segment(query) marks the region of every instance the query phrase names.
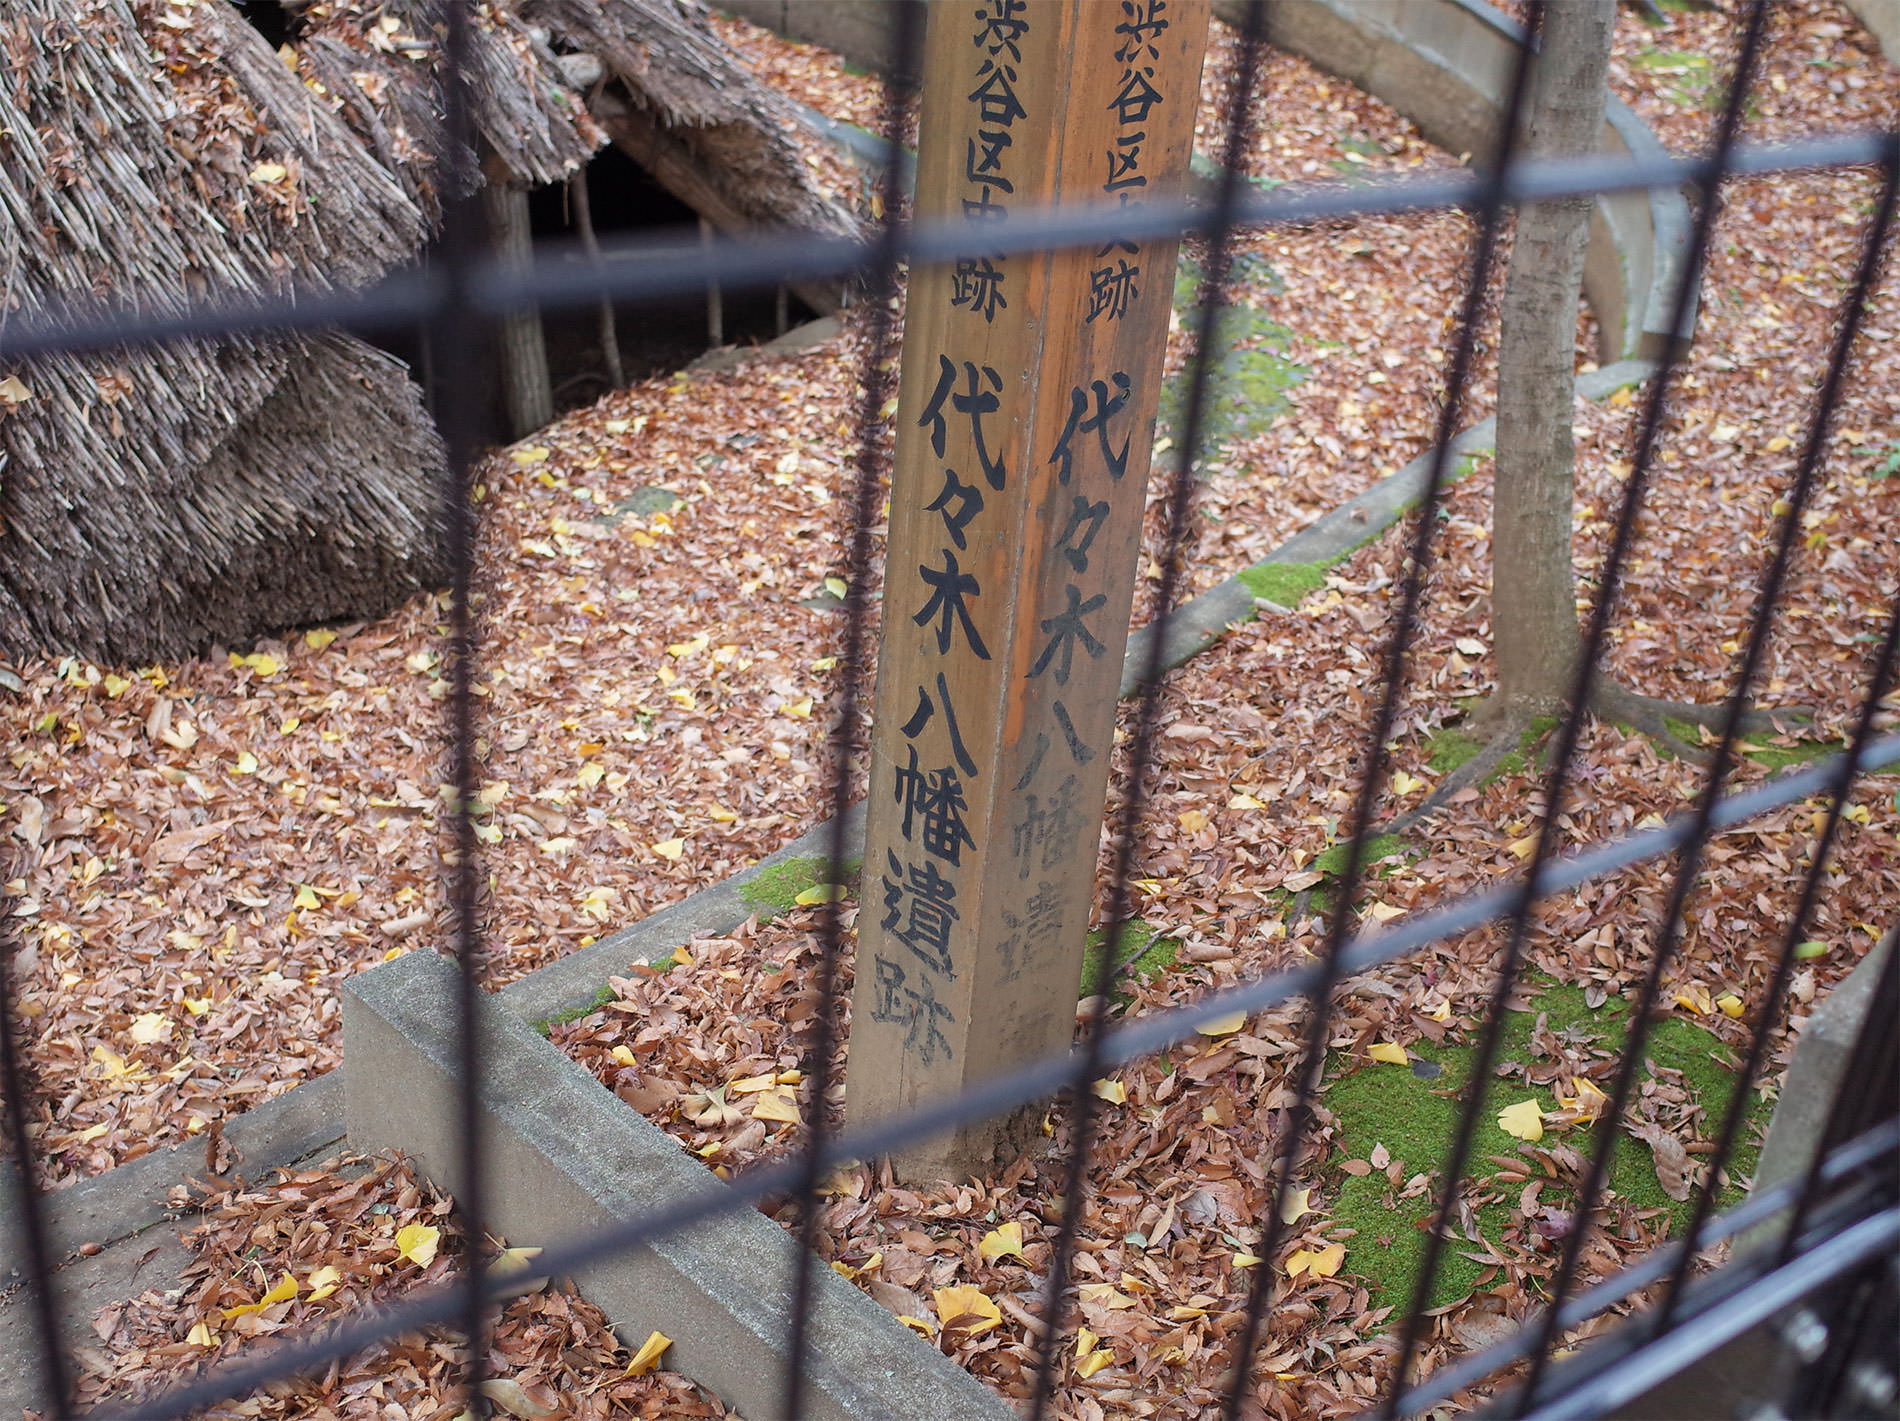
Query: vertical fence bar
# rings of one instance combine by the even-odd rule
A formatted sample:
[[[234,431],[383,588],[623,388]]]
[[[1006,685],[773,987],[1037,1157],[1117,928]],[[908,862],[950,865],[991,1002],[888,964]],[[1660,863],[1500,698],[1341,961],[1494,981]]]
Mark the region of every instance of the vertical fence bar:
[[[1900,599],[1897,595],[1875,658],[1867,694],[1853,730],[1848,753],[1829,787],[1827,816],[1814,844],[1796,905],[1790,916],[1765,995],[1756,1014],[1745,1059],[1739,1067],[1719,1131],[1715,1151],[1706,1162],[1703,1180],[1696,1192],[1681,1259],[1656,1310],[1653,1326],[1658,1333],[1671,1326],[1695,1257],[1696,1242],[1714,1206],[1720,1179],[1738,1140],[1753,1084],[1765,1057],[1767,1042],[1779,1019],[1798,946],[1819,893],[1860,756],[1872,735],[1875,719],[1892,680],[1900,626]],[[1900,176],[1900,135],[1890,136],[1879,197],[1821,391],[1801,464],[1818,469],[1825,455],[1825,442],[1869,296],[1877,281],[1886,240],[1891,228]]]
[[[1265,47],[1265,0],[1249,0],[1244,13],[1240,61],[1229,87],[1230,105],[1222,171],[1210,223],[1210,244],[1200,296],[1201,310],[1185,397],[1177,460],[1170,485],[1160,578],[1153,610],[1153,629],[1134,717],[1123,800],[1112,832],[1115,851],[1103,945],[1087,985],[1091,1001],[1075,1070],[1069,1084],[1071,1147],[1064,1179],[1063,1207],[1044,1289],[1030,1421],[1042,1421],[1052,1400],[1059,1354],[1062,1309],[1088,1189],[1088,1164],[1094,1141],[1096,1098],[1090,1086],[1100,1072],[1114,979],[1131,910],[1129,892],[1139,828],[1147,803],[1146,771],[1154,761],[1164,666],[1163,630],[1179,596],[1193,524],[1195,454],[1202,437],[1221,308],[1225,302],[1246,152],[1251,138],[1253,99]]]
[[[56,1289],[36,1157],[29,1127],[33,1092],[16,1023],[13,977],[18,922],[4,896],[0,896],[0,1097],[4,1098],[5,1133],[0,1137],[11,1154],[9,1176],[12,1183],[32,1311],[34,1337],[37,1344],[40,1388],[49,1419],[67,1416],[71,1402],[70,1383],[61,1346]]]
[[[488,1311],[481,1294],[482,1252],[486,1242],[485,1167],[480,1091],[483,1054],[477,1010],[480,993],[479,847],[473,818],[478,782],[474,684],[477,631],[473,600],[477,531],[472,472],[478,454],[479,420],[474,383],[454,378],[445,385],[440,419],[447,452],[444,498],[450,578],[450,693],[446,711],[454,802],[449,821],[451,847],[445,855],[452,920],[451,947],[458,968],[454,1030],[458,1074],[455,1103],[460,1142],[456,1211],[465,1234],[461,1328],[467,1341],[463,1369],[467,1411],[479,1419],[489,1413],[482,1387],[486,1369],[485,1340]],[[444,349],[462,352],[478,349],[481,329],[471,294],[479,252],[473,185],[481,182],[467,82],[473,20],[467,0],[449,0],[444,7],[443,144],[437,175],[443,186],[442,268],[447,284],[427,323],[442,332]]]
[[[1406,666],[1428,575],[1440,501],[1476,352],[1487,292],[1505,214],[1512,167],[1520,140],[1536,46],[1544,12],[1543,0],[1531,0],[1527,24],[1516,52],[1501,114],[1498,145],[1479,209],[1479,227],[1444,398],[1439,411],[1426,488],[1414,524],[1398,617],[1386,646],[1379,701],[1353,810],[1353,829],[1323,950],[1321,976],[1311,995],[1309,1023],[1300,1061],[1295,1102],[1281,1126],[1271,1197],[1257,1254],[1260,1259],[1237,1342],[1232,1381],[1223,1404],[1224,1421],[1239,1421],[1265,1313],[1274,1292],[1273,1262],[1285,1235],[1285,1206],[1316,1095],[1323,1079],[1335,988],[1341,978],[1341,955],[1351,936],[1352,908],[1363,873],[1380,788],[1384,782],[1388,746],[1405,682]]]
[[[845,625],[838,655],[842,676],[830,727],[830,812],[823,882],[841,873],[847,856],[847,816],[851,803],[854,755],[867,668],[870,571],[881,490],[880,413],[895,384],[896,300],[906,220],[903,141],[922,49],[925,15],[923,0],[901,0],[895,9],[893,54],[884,82],[881,122],[885,155],[880,179],[884,226],[870,252],[865,272],[868,333],[857,427],[858,444],[846,545]],[[845,930],[843,902],[829,894],[821,907],[814,1039],[803,1069],[811,1084],[809,1129],[799,1184],[799,1248],[795,1251],[790,1334],[780,1413],[789,1421],[803,1417],[816,1242],[821,1211],[819,1189],[825,1148],[831,1132],[829,1118]]]

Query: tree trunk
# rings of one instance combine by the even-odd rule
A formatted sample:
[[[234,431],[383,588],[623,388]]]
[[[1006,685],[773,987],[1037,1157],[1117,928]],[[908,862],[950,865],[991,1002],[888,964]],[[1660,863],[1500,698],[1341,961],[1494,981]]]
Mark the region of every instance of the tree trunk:
[[[537,309],[530,307],[507,312],[500,324],[501,372],[510,437],[517,440],[550,423],[555,415],[541,319]],[[524,269],[531,263],[533,243],[526,191],[489,173],[481,195],[491,247],[499,263]]]
[[[1497,709],[1507,714],[1541,713],[1553,708],[1566,690],[1581,645],[1575,606],[1572,547],[1574,355],[1579,295],[1593,202],[1585,196],[1524,205],[1520,210],[1501,314],[1494,511],[1492,620],[1498,666]],[[1578,156],[1596,151],[1604,119],[1615,0],[1568,0],[1547,7],[1535,78],[1528,152],[1539,157]]]

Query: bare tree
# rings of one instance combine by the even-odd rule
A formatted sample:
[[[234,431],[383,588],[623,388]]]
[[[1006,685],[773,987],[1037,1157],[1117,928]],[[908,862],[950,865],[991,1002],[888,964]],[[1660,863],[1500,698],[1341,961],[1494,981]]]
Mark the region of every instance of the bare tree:
[[[1498,673],[1497,690],[1475,717],[1487,740],[1478,755],[1445,779],[1413,819],[1494,770],[1504,755],[1517,748],[1536,717],[1556,712],[1569,692],[1581,650],[1572,549],[1575,453],[1572,429],[1577,309],[1594,199],[1578,196],[1525,204],[1519,211],[1500,319],[1496,465],[1493,512],[1493,628]],[[1573,157],[1595,152],[1603,129],[1616,0],[1567,0],[1547,7],[1535,73],[1527,154],[1539,158]],[[1665,717],[1696,724],[1715,724],[1721,707],[1656,700],[1601,676],[1588,709],[1642,729],[1682,755],[1703,758],[1669,729]]]

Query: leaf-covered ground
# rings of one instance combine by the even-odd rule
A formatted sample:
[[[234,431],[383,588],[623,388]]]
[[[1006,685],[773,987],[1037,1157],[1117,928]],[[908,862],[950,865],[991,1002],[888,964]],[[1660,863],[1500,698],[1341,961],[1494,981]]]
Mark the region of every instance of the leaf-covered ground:
[[[14,964],[39,1087],[36,1145],[58,1183],[171,1143],[337,1064],[336,983],[396,952],[439,946],[440,603],[429,599],[372,625],[330,628],[171,667],[27,664],[0,698],[6,882],[24,944]],[[822,733],[838,671],[825,580],[839,576],[862,352],[855,328],[815,352],[645,383],[565,419],[484,466],[484,907],[493,980],[508,980],[727,874],[812,825],[825,809]],[[1177,943],[1173,966],[1128,989],[1137,1012],[1290,962],[1317,946],[1326,853],[1344,825],[1403,555],[1391,534],[1335,566],[1302,605],[1242,627],[1168,681],[1163,757],[1139,848],[1138,911]],[[1865,172],[1742,181],[1727,189],[1693,357],[1680,387],[1611,661],[1624,681],[1652,694],[1709,701],[1723,692],[1874,189]],[[1121,1074],[1085,1219],[1075,1314],[1062,1322],[1067,1415],[1199,1415],[1216,1397],[1265,1199],[1262,1167],[1298,1018],[1278,1014]],[[1471,229],[1447,215],[1306,225],[1250,238],[1242,300],[1287,332],[1280,355],[1306,369],[1277,422],[1211,458],[1201,487],[1195,587],[1232,573],[1426,446]],[[680,966],[622,979],[623,1007],[560,1032],[574,1054],[712,1165],[728,1170],[786,1147],[801,1086],[738,1093],[734,1082],[797,1067],[809,1015],[810,916],[795,913],[689,949]],[[1891,275],[1871,314],[1769,659],[1766,699],[1813,708],[1816,739],[1842,735],[1900,566],[1900,399]],[[1053,1154],[953,1192],[921,1195],[857,1170],[827,1203],[827,1251],[885,1302],[935,1327],[938,1287],[975,1286],[999,1308],[994,1327],[956,1326],[938,1339],[1006,1392],[1022,1392],[1058,1186]],[[1379,1380],[1384,1325],[1335,1216],[1340,1125],[1323,1116],[1303,1177],[1314,1192],[1288,1243],[1308,1256],[1262,1352],[1262,1415],[1350,1411]],[[1757,1001],[1818,806],[1775,813],[1713,843],[1671,982],[1672,1010],[1735,1044],[1742,1029],[1714,1001]],[[1390,814],[1428,794],[1446,728],[1490,685],[1487,466],[1451,492],[1396,747]],[[1900,83],[1840,8],[1782,5],[1750,134],[1769,138],[1900,120]],[[1447,162],[1385,107],[1285,56],[1272,58],[1253,166],[1265,176],[1324,177]],[[1390,862],[1359,909],[1384,920],[1511,872],[1535,823],[1533,770],[1468,793]],[[1346,992],[1333,1042],[1343,1069],[1377,1069],[1370,1047],[1455,1044],[1481,1013],[1492,934],[1479,934]],[[1891,920],[1900,885],[1893,778],[1862,788],[1810,936],[1826,948],[1798,977],[1793,1022]],[[1532,946],[1538,966],[1603,1001],[1631,990],[1668,878],[1651,865],[1546,904]],[[1607,836],[1684,805],[1699,772],[1610,725],[1592,726],[1563,830],[1571,843]],[[1705,134],[1709,100],[1665,53],[1727,55],[1729,18],[1678,14],[1664,33],[1622,18],[1615,83],[1672,147]],[[1543,1201],[1514,1182],[1481,1302],[1441,1323],[1431,1360],[1530,1308],[1551,1253]],[[1636,404],[1579,402],[1579,564],[1589,582],[1616,503]],[[1560,1194],[1584,1136],[1561,1113],[1605,1064],[1589,1041],[1554,1039],[1524,1069],[1552,1125],[1521,1157]],[[742,42],[812,107],[865,121],[873,87],[823,55],[746,31]],[[1655,1215],[1619,1196],[1590,1266],[1655,1236]],[[1698,1102],[1663,1094],[1643,1109],[1693,1155],[1712,1124]],[[200,1313],[148,1301],[137,1324],[182,1345]],[[1021,1253],[979,1249],[1007,1223],[1021,1225]],[[1464,423],[1490,412],[1487,369]],[[1220,133],[1210,76],[1203,146]],[[121,1381],[175,1361],[115,1363]]]
[[[205,1216],[185,1237],[193,1256],[180,1276],[101,1312],[94,1323],[100,1347],[86,1362],[78,1401],[133,1403],[206,1365],[240,1355],[254,1359],[278,1337],[294,1337],[417,1289],[447,1283],[461,1264],[466,1244],[449,1219],[450,1201],[431,1190],[401,1161],[344,1156],[251,1185],[200,1194],[189,1202]],[[519,1275],[527,1291],[502,1309],[488,1344],[483,1389],[492,1413],[521,1418],[727,1418],[733,1414],[700,1387],[656,1368],[671,1340],[662,1337],[631,1351],[616,1340],[601,1312],[572,1291],[532,1277],[533,1250],[486,1251],[486,1268]],[[438,1328],[393,1339],[335,1364],[322,1375],[272,1386],[252,1399],[206,1411],[205,1416],[446,1421],[468,1413],[457,1391],[461,1347],[452,1332]]]

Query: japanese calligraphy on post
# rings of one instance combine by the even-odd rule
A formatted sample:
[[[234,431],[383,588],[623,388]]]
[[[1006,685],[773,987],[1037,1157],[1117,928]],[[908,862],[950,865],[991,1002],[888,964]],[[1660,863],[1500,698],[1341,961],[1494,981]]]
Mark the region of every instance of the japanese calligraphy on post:
[[[1175,265],[1175,242],[1127,238],[1115,215],[1182,190],[1193,131],[1208,0],[947,0],[930,8],[919,160],[917,215],[965,222],[970,247],[952,263],[912,273],[902,369],[847,1099],[854,1124],[894,1114],[1070,1044],[1093,887]],[[1100,242],[1056,253],[1006,253],[1000,238],[1014,214],[1060,204],[1094,204],[1103,214]],[[898,1160],[912,1177],[956,1177],[1021,1143],[1021,1122],[979,1122]]]

